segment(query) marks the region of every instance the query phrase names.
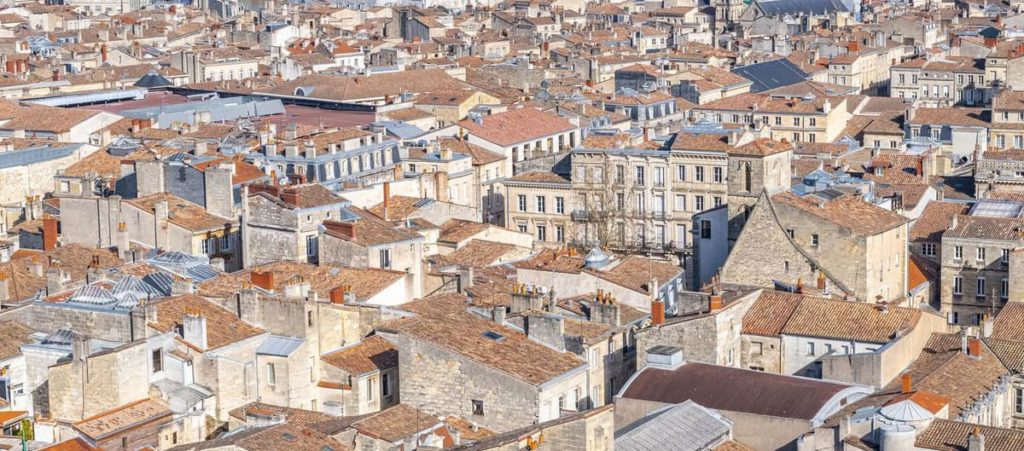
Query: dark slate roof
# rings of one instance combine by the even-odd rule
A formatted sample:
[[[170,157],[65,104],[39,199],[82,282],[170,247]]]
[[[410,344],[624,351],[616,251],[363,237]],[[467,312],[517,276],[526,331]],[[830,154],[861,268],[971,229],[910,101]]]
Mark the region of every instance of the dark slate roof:
[[[756,93],[791,85],[805,81],[810,76],[787,59],[783,58],[776,60],[736,67],[730,71],[752,81],[750,92]],[[777,0],[770,3],[781,3],[788,0]]]
[[[840,12],[849,10],[840,0],[754,0],[760,8],[765,14],[770,16],[791,14],[789,15],[796,15],[802,12],[806,14],[825,14],[838,11]]]
[[[138,80],[134,85],[135,87],[148,88],[158,88],[162,87],[173,86],[173,83],[161,75],[155,72],[151,72]]]
[[[713,409],[756,414],[760,415],[807,420],[814,419],[832,398],[851,386],[842,384],[714,365],[687,362],[674,370],[649,367],[637,374],[632,382],[626,387],[621,396],[625,398],[675,404],[691,400],[703,406]]]

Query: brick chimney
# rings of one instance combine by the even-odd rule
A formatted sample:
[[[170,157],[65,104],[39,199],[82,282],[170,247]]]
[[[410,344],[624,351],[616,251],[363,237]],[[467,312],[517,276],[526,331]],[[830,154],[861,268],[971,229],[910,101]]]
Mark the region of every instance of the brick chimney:
[[[268,290],[274,290],[274,274],[269,271],[262,272],[256,271],[252,271],[250,274],[250,281],[254,286]]]
[[[383,187],[383,219],[386,221],[390,221],[389,215],[390,193],[390,182],[384,182]]]
[[[912,385],[912,377],[910,373],[904,373],[901,378],[902,384],[902,394],[909,394],[913,392]]]
[[[445,172],[439,171],[434,173],[435,174],[435,178],[436,200],[440,202],[449,202],[448,193],[448,174]]]
[[[614,327],[621,325],[621,310],[619,305],[611,294],[599,290],[590,305],[590,321],[610,325]]]
[[[663,325],[665,321],[665,307],[664,303],[660,300],[654,300],[651,304],[651,325],[657,327]]]
[[[821,292],[825,291],[827,287],[827,280],[824,272],[819,270],[817,278],[817,290]]]
[[[329,220],[325,220],[322,224],[326,230],[340,237],[348,240],[352,240],[356,239],[356,234],[355,223],[351,222],[344,222]]]
[[[979,339],[975,337],[968,338],[967,353],[969,356],[979,358],[981,357],[981,343]]]
[[[722,309],[724,305],[723,297],[716,292],[709,297],[709,311],[714,311]]]
[[[335,304],[345,304],[345,297],[348,291],[350,291],[351,287],[350,285],[341,285],[332,289],[329,294],[330,303]]]
[[[101,63],[106,63],[108,60],[108,47],[105,43],[101,45],[100,53],[101,51]]]
[[[280,191],[280,199],[286,203],[290,205],[297,206],[300,204],[301,197],[300,193],[297,189],[293,188],[286,188]]]
[[[50,216],[43,217],[43,251],[52,251],[57,247],[58,231],[58,221],[54,218]]]

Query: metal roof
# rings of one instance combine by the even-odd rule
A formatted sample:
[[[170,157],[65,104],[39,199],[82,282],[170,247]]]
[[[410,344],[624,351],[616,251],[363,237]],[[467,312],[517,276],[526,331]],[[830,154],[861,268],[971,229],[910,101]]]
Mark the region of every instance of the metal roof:
[[[785,58],[737,67],[735,67],[730,71],[749,80],[753,83],[750,89],[750,93],[756,93],[794,84],[807,80],[809,75]]]
[[[266,355],[282,357],[287,357],[299,347],[305,340],[301,338],[271,335],[262,342],[257,349],[257,355]]]
[[[847,7],[839,0],[754,0],[763,12],[767,15],[773,16],[778,15],[780,16],[789,14],[796,15],[800,13],[809,14],[825,14],[833,12],[843,12],[847,11]]]
[[[717,412],[701,406],[690,399],[682,403],[670,406],[650,414],[619,432],[615,440],[615,449],[626,451],[658,451],[663,450],[694,451],[710,449],[729,438],[732,423]]]
[[[69,156],[80,147],[80,143],[75,145],[63,146],[59,147],[43,146],[10,151],[4,152],[0,152],[0,169],[4,169],[29,165],[42,162],[49,161]]]
[[[146,93],[146,89],[125,89],[120,90],[68,95],[37,99],[27,101],[27,103],[56,107],[60,107],[100,103],[133,99],[138,100],[142,99]]]

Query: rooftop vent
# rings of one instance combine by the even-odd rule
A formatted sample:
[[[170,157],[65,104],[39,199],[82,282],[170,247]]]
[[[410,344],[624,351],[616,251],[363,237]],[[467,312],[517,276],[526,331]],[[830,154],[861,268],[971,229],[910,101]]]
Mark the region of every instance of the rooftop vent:
[[[675,369],[685,363],[681,348],[662,345],[651,347],[647,352],[647,357],[646,361],[649,366],[670,369]]]

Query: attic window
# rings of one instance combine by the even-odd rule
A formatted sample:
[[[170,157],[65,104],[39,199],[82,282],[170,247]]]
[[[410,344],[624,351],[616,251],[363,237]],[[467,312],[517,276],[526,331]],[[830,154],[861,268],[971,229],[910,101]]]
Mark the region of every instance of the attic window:
[[[495,341],[498,342],[504,341],[506,337],[502,335],[499,333],[492,331],[488,331],[483,333],[483,336],[487,338]]]
[[[283,438],[287,441],[292,442],[290,441],[294,441],[298,438],[296,436],[290,433],[286,432],[282,434],[282,438]]]

